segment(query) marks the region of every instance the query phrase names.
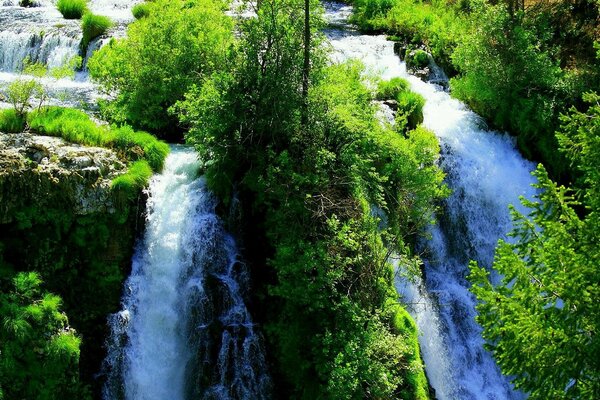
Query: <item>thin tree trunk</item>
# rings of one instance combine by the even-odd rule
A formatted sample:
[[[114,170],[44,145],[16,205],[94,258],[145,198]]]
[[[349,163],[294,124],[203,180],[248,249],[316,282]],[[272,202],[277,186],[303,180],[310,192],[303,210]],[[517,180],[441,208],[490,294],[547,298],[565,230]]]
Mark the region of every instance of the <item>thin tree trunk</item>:
[[[310,0],[304,0],[304,7],[305,15],[304,22],[304,63],[303,68],[302,91],[302,102],[303,100],[302,109],[301,122],[304,129],[308,124],[308,95],[309,85],[310,63],[310,38],[311,34],[310,29]]]

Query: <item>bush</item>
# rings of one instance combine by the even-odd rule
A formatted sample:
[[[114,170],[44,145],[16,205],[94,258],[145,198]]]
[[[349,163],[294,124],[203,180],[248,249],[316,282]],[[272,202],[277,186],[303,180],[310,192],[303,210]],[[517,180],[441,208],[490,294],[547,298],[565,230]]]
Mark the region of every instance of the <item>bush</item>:
[[[25,126],[25,122],[23,116],[19,115],[14,109],[5,109],[0,111],[0,132],[7,133],[16,133],[23,132]]]
[[[407,91],[409,88],[409,82],[402,78],[396,77],[388,81],[383,81],[379,82],[376,95],[376,100],[388,100],[392,99],[397,100],[400,93]]]
[[[230,51],[233,38],[232,20],[224,14],[220,2],[201,0],[190,2],[179,0],[158,0],[146,5],[150,11],[146,18],[137,20],[129,26],[127,37],[113,42],[99,50],[90,58],[88,65],[92,78],[100,83],[106,91],[117,93],[116,100],[103,105],[103,114],[114,123],[128,123],[133,127],[163,134],[179,128],[177,118],[168,112],[169,108],[183,97],[192,84],[200,82],[215,71],[223,69]]]
[[[90,42],[97,37],[102,35],[112,26],[112,22],[109,18],[105,16],[97,15],[91,13],[87,13],[83,16],[82,23],[83,36],[81,45],[85,52]]]
[[[83,16],[87,9],[87,0],[58,0],[57,7],[65,19],[79,19]]]
[[[401,93],[398,98],[398,103],[399,107],[398,109],[397,120],[401,120],[399,126],[405,125],[410,130],[415,129],[417,125],[423,122],[423,108],[425,103],[425,99],[417,93],[407,91]]]
[[[421,69],[426,68],[429,64],[429,55],[423,50],[418,49],[408,52],[405,60],[406,64],[409,69]]]
[[[135,19],[140,19],[148,16],[150,12],[150,7],[148,4],[144,3],[140,3],[135,5],[132,10],[132,13]]]

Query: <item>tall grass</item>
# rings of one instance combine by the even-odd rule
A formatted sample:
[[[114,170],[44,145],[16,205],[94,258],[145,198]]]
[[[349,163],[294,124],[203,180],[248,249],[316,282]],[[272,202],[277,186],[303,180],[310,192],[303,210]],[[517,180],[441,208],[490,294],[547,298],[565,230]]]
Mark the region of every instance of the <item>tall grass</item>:
[[[145,160],[153,171],[161,171],[164,160],[169,152],[169,146],[148,133],[140,131],[134,131],[130,126],[123,126],[119,127],[96,124],[89,116],[82,111],[70,108],[54,107],[47,107],[37,111],[29,112],[27,119],[31,130],[37,133],[60,137],[68,141],[93,146],[101,146],[115,149],[129,160],[134,161]]]
[[[87,10],[87,0],[58,0],[57,7],[65,19],[80,19],[84,15]]]
[[[18,133],[23,131],[25,126],[25,122],[22,116],[18,114],[14,108],[8,109],[0,110],[0,132],[7,133]]]
[[[100,15],[96,15],[91,13],[87,13],[83,16],[82,23],[83,36],[81,45],[84,50],[85,51],[92,40],[99,36],[103,35],[112,25],[112,21],[108,17]]]

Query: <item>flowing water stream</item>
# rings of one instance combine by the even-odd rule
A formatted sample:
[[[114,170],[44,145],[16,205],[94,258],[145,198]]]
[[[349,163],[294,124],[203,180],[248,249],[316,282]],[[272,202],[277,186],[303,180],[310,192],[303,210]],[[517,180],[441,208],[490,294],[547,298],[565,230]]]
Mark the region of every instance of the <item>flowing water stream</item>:
[[[105,367],[108,378],[104,390],[105,400],[119,399],[136,400],[230,399],[257,400],[269,398],[270,380],[267,374],[262,346],[244,302],[249,277],[245,265],[240,261],[234,240],[225,231],[215,211],[217,200],[206,188],[203,179],[197,177],[198,165],[196,153],[192,148],[173,147],[162,174],[155,176],[150,183],[146,232],[134,255],[131,275],[125,284],[123,310],[111,317],[111,334]]]
[[[425,264],[424,278],[413,283],[403,279],[397,279],[397,289],[408,306],[420,329],[420,343],[429,381],[440,400],[494,400],[517,399],[525,396],[521,393],[514,391],[507,378],[502,376],[492,357],[483,347],[480,327],[474,322],[476,301],[468,290],[468,263],[470,259],[476,260],[487,267],[491,266],[495,245],[511,228],[508,204],[518,205],[520,195],[531,198],[535,192],[530,185],[535,181],[530,174],[535,166],[521,157],[510,137],[487,129],[482,119],[457,100],[452,98],[440,85],[425,82],[407,73],[406,66],[394,52],[393,44],[385,36],[362,35],[346,22],[353,9],[341,3],[326,2],[325,7],[330,26],[325,32],[334,48],[334,60],[341,61],[351,58],[362,60],[369,73],[387,79],[398,76],[408,80],[412,90],[422,95],[426,100],[424,111],[424,126],[433,131],[441,144],[440,165],[447,174],[446,181],[453,194],[444,202],[443,211],[429,233],[432,238],[422,242]],[[437,73],[435,78],[439,81],[444,76]]]

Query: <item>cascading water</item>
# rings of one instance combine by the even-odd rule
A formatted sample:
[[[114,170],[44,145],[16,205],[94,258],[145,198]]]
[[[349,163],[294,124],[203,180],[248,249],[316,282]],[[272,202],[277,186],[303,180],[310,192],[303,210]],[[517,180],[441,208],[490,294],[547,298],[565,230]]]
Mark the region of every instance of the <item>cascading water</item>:
[[[49,104],[76,107],[93,108],[100,94],[94,84],[90,83],[86,69],[88,59],[93,52],[108,42],[108,38],[121,37],[125,35],[127,26],[133,19],[131,7],[142,0],[90,0],[87,7],[95,14],[108,16],[114,24],[108,33],[102,37],[92,40],[85,54],[80,54],[80,44],[82,37],[81,21],[64,19],[52,1],[42,0],[35,2],[38,6],[34,7],[20,7],[18,0],[0,0],[0,92],[7,88],[10,83],[21,77],[20,73],[25,59],[47,65],[49,69],[60,66],[75,56],[79,55],[83,56],[83,70],[78,73],[75,80],[26,77],[40,81],[47,91]],[[9,107],[9,105],[0,102],[0,107]]]
[[[104,399],[180,400],[185,399],[269,399],[271,384],[266,369],[262,346],[244,302],[245,290],[248,284],[248,276],[245,265],[240,261],[233,238],[227,234],[215,212],[217,200],[206,188],[203,180],[197,178],[198,164],[196,153],[191,148],[173,147],[162,174],[153,178],[150,184],[146,233],[134,255],[131,275],[125,283],[123,310],[110,318],[112,334],[108,342],[108,354],[105,364],[107,380],[104,390]]]
[[[487,267],[491,267],[495,245],[511,228],[508,204],[518,205],[520,194],[531,199],[535,191],[530,186],[534,181],[530,173],[535,166],[521,158],[510,137],[487,130],[479,117],[443,90],[442,86],[424,82],[407,73],[405,64],[394,54],[393,44],[383,36],[361,35],[346,23],[352,7],[338,3],[325,3],[330,28],[326,32],[334,49],[334,60],[341,61],[350,58],[360,59],[370,72],[386,80],[399,75],[408,80],[412,89],[426,99],[424,110],[424,126],[435,133],[441,145],[440,165],[447,174],[446,182],[452,190],[452,194],[444,203],[444,213],[438,217],[438,224],[430,229],[431,239],[422,243],[425,257],[425,279],[412,282],[402,279],[397,279],[397,289],[411,310],[420,331],[420,343],[428,377],[438,399],[483,400],[519,399],[525,396],[513,389],[506,377],[502,376],[492,357],[483,347],[480,327],[474,322],[476,301],[468,290],[469,285],[466,279],[469,259],[474,259]]]

